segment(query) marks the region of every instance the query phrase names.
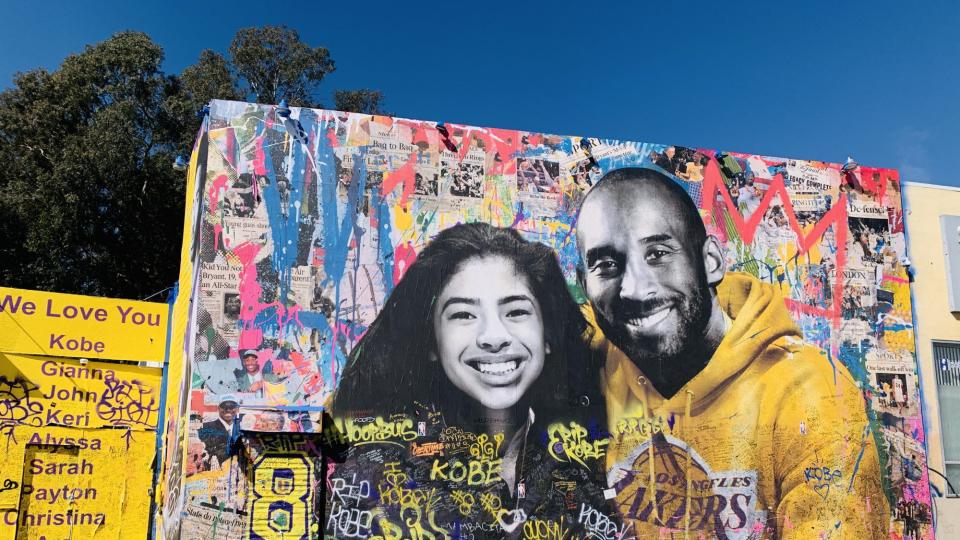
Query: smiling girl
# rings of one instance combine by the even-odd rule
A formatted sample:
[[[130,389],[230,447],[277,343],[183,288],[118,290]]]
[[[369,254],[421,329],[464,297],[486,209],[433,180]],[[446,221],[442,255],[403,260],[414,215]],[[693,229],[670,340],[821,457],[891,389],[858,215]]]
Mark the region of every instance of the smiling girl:
[[[406,475],[418,486],[496,494],[503,511],[474,516],[452,506],[437,523],[444,528],[460,520],[500,521],[492,537],[504,538],[515,532],[525,514],[559,515],[574,505],[551,487],[553,481],[569,477],[580,497],[602,507],[602,489],[594,470],[565,459],[561,448],[548,449],[549,427],[574,421],[583,426],[604,426],[604,407],[598,393],[598,362],[591,357],[583,339],[588,327],[570,294],[553,250],[544,245],[524,240],[515,230],[475,223],[457,225],[438,234],[416,258],[350,356],[331,403],[336,418],[407,417],[416,420],[418,436],[410,447],[438,442],[444,456],[425,459],[402,453],[388,443],[376,451],[400,458]],[[458,470],[457,459],[476,459],[475,448],[460,454],[444,435],[454,433],[468,441],[496,441],[482,458],[494,461],[496,473],[482,487],[462,485],[445,472]],[[354,463],[364,462],[362,447],[353,449]],[[449,496],[433,507],[443,509]]]

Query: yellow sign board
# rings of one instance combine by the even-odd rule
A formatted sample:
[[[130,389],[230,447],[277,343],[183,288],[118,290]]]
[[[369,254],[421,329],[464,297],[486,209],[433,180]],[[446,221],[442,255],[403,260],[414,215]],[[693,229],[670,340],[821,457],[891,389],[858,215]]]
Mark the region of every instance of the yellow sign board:
[[[19,426],[0,440],[4,459],[0,464],[0,496],[0,540],[83,538],[118,540],[147,537],[153,462],[155,453],[155,433],[107,429],[84,429],[50,426],[38,428]]]
[[[0,287],[0,351],[13,353],[123,360],[154,361],[163,360],[168,320],[168,304],[6,288]]]
[[[80,428],[129,428],[135,430],[156,430],[160,408],[161,370],[131,365],[57,358],[26,356],[0,353],[0,428],[11,425],[37,426],[56,425]]]
[[[145,538],[147,529],[157,423],[160,410],[161,370],[135,365],[0,353],[0,455],[5,456],[0,462],[0,540],[79,538],[104,539]]]

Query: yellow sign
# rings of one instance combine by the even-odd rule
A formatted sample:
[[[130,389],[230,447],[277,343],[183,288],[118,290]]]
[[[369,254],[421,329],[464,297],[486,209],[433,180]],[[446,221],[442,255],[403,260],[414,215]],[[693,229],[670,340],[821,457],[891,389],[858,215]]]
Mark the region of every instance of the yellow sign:
[[[79,538],[104,539],[145,538],[146,534],[157,426],[160,404],[161,370],[134,365],[0,353],[0,453],[4,458],[0,463],[0,540]]]
[[[156,361],[163,359],[168,320],[168,304],[4,288],[0,287],[0,351],[13,353],[123,360]]]
[[[19,426],[0,440],[4,459],[0,465],[0,540],[84,538],[119,540],[130,538],[147,538],[153,460],[155,453],[155,433],[108,429],[82,429],[50,426],[38,428]]]
[[[11,425],[24,425],[34,427],[57,425],[81,428],[120,427],[138,430],[156,430],[160,407],[161,370],[130,365],[45,357],[26,356],[0,353],[0,428]]]

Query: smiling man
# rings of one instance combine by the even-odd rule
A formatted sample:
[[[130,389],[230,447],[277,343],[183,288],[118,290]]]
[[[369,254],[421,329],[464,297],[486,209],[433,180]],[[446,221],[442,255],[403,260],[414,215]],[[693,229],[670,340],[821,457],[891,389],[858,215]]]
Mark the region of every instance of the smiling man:
[[[238,411],[238,403],[234,396],[227,394],[220,396],[218,407],[218,418],[204,423],[198,431],[198,437],[205,445],[206,450],[211,458],[216,457],[220,467],[230,456],[230,445],[232,436],[234,432],[234,424]]]
[[[877,450],[866,418],[863,398],[850,373],[815,347],[805,344],[776,287],[743,273],[727,273],[724,252],[717,239],[707,234],[695,203],[678,183],[653,169],[625,168],[608,172],[583,200],[577,224],[577,243],[582,262],[577,274],[590,302],[584,312],[596,329],[590,345],[606,354],[603,385],[612,439],[607,456],[608,482],[616,491],[616,504],[623,519],[633,524],[637,538],[676,532],[695,538],[813,538],[825,535],[844,538],[885,538],[889,521],[888,505],[881,485]]]
[[[648,169],[621,169],[607,174],[582,204],[577,233],[584,269],[581,273],[581,281],[597,314],[596,321],[606,336],[636,364],[664,397],[671,397],[691,378],[701,371],[724,336],[726,320],[712,289],[723,280],[725,268],[723,255],[718,240],[707,235],[695,205],[680,186],[663,175]]]
[[[242,352],[241,361],[241,368],[235,369],[234,373],[237,383],[238,392],[245,393],[252,393],[259,397],[263,397],[266,383],[275,384],[283,381],[284,377],[278,376],[274,371],[273,360],[267,360],[261,369],[258,352],[254,350],[247,350]]]

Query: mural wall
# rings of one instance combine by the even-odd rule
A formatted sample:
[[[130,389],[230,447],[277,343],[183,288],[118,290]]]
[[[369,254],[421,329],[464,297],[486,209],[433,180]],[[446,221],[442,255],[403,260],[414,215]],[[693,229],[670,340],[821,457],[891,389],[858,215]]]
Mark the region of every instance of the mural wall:
[[[214,101],[193,157],[181,287],[192,301],[182,347],[186,356],[183,423],[167,448],[164,533],[189,538],[837,538],[933,538],[920,408],[899,181],[897,171],[657,144],[573,137],[317,110]]]

